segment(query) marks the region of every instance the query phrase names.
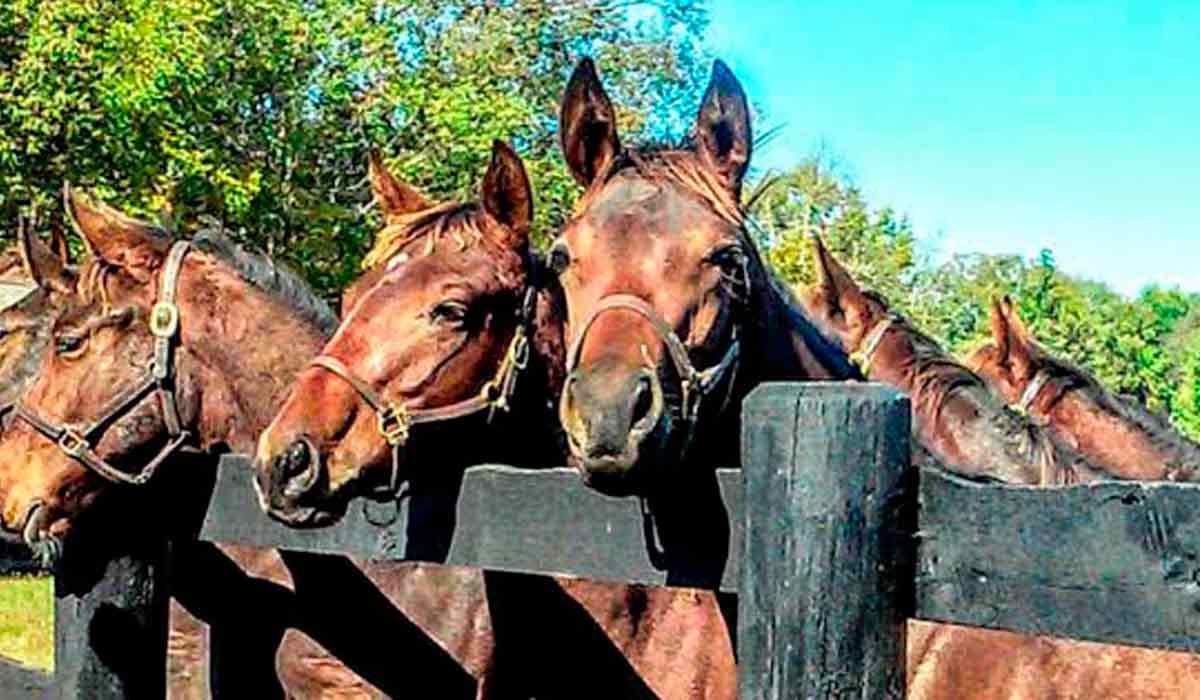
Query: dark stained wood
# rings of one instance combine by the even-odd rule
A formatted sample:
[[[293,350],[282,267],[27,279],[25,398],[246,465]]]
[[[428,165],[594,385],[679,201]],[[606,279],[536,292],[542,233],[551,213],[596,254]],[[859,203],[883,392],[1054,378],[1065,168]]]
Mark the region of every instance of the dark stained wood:
[[[1200,485],[1109,483],[1054,489],[978,484],[939,472],[922,471],[920,558],[917,579],[917,617],[974,626],[1189,651],[1200,651]]]
[[[30,668],[12,660],[0,656],[0,698],[43,698],[48,696],[53,680],[51,676],[37,669]]]
[[[122,698],[160,698],[165,697],[168,594],[167,577],[167,542],[162,532],[154,533],[154,517],[118,496],[79,519],[55,571],[55,677],[53,697],[62,700],[99,700]]]
[[[664,584],[673,572],[659,570],[650,562],[638,500],[607,497],[585,488],[574,470],[529,470],[503,466],[484,466],[468,469],[460,482],[416,485],[402,502],[391,524],[375,525],[393,518],[386,506],[354,502],[341,522],[325,529],[295,530],[266,517],[253,494],[251,465],[244,457],[224,458],[200,536],[204,540],[315,553],[338,554],[369,560],[417,560],[503,571],[554,574],[636,583]],[[679,543],[682,573],[674,579],[697,585],[695,570],[715,570],[719,574],[706,580],[710,586],[732,591],[737,589],[741,527],[741,476],[738,470],[717,470],[717,483],[729,517],[729,541],[713,543],[713,566],[698,566],[695,543]]]
[[[743,468],[745,476],[745,545],[739,613],[739,695],[756,700],[807,698],[903,698],[905,678],[905,621],[910,611],[916,493],[909,457],[910,411],[907,397],[876,384],[763,384],[745,400],[743,412]]]

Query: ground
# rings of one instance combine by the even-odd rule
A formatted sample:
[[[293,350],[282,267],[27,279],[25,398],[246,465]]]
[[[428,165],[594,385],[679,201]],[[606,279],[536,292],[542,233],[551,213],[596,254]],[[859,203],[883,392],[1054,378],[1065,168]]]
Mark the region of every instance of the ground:
[[[39,576],[0,578],[0,655],[34,668],[49,671],[53,663],[53,582],[51,578]]]

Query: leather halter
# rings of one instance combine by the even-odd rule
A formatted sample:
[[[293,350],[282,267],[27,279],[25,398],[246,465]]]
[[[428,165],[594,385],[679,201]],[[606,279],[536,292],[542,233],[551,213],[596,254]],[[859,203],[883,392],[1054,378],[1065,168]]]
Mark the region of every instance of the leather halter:
[[[152,308],[148,324],[155,339],[154,355],[144,378],[109,402],[99,418],[84,426],[65,424],[58,425],[37,415],[20,400],[14,407],[15,417],[58,446],[62,452],[108,481],[120,484],[143,485],[151,479],[162,464],[192,437],[190,432],[183,429],[174,392],[174,345],[180,334],[180,313],[175,301],[176,288],[183,261],[190,249],[188,241],[178,241],[170,249],[159,285],[158,300]],[[154,458],[137,473],[131,474],[115,467],[97,453],[95,447],[105,430],[131,411],[145,398],[156,393],[161,406],[163,419],[170,439]]]
[[[740,341],[737,336],[737,325],[733,327],[731,342],[721,360],[715,365],[704,370],[697,370],[691,361],[688,349],[670,324],[647,302],[641,298],[630,294],[613,294],[602,299],[583,324],[568,353],[566,368],[568,375],[577,368],[584,342],[590,328],[601,315],[612,310],[623,310],[635,312],[647,321],[667,347],[668,353],[679,377],[683,418],[687,426],[687,446],[691,442],[703,398],[712,393],[726,375],[730,375],[726,394],[722,404],[722,412],[732,398],[734,380],[740,361]],[[565,403],[568,392],[564,390],[561,400]]]
[[[865,377],[869,374],[870,368],[874,355],[877,351],[889,329],[901,319],[897,315],[890,314],[877,323],[870,331],[856,350],[849,355],[849,361],[859,369]]]
[[[519,314],[517,327],[493,378],[484,384],[479,393],[467,399],[443,406],[430,408],[411,408],[402,403],[389,402],[367,382],[359,377],[341,361],[329,355],[319,355],[309,365],[320,368],[340,378],[352,387],[377,416],[377,430],[392,450],[392,471],[386,495],[395,495],[399,488],[400,454],[410,437],[411,427],[418,424],[446,421],[465,417],[487,410],[489,422],[497,411],[509,412],[519,373],[527,367],[530,354],[530,333],[536,301],[536,288],[532,285],[526,289]]]
[[[1042,391],[1052,378],[1049,371],[1042,369],[1036,375],[1024,391],[1018,403],[1012,407],[1020,414],[1028,415],[1036,400]]]

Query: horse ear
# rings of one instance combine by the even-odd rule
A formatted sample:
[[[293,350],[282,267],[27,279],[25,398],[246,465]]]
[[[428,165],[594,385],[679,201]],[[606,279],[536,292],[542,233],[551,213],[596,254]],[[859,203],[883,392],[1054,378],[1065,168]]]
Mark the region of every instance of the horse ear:
[[[560,144],[565,159],[573,176],[579,184],[586,188],[608,167],[620,151],[615,112],[596,72],[594,64],[590,58],[585,58],[578,63],[569,81],[561,104],[559,128]]]
[[[740,197],[742,181],[749,164],[752,150],[752,136],[748,101],[740,84],[728,67],[718,59],[714,64],[710,82],[701,103],[695,127],[697,154],[722,180],[731,192]]]
[[[429,204],[417,190],[397,178],[388,170],[378,149],[372,148],[369,152],[369,178],[373,195],[378,201],[385,216],[409,214],[429,208]]]
[[[997,353],[997,360],[1002,364],[1007,364],[1011,346],[1011,336],[1007,318],[1002,301],[998,299],[993,299],[990,315],[990,325]]]
[[[481,188],[481,200],[484,210],[505,227],[509,235],[502,241],[514,249],[523,248],[527,243],[533,215],[533,195],[527,174],[521,158],[507,143],[497,140],[493,144],[492,157]]]
[[[129,217],[113,208],[101,203],[93,203],[69,185],[64,184],[64,196],[67,218],[82,237],[92,255],[109,264],[122,269],[138,280],[145,282],[150,280],[155,270],[160,266],[172,243],[170,237],[162,230],[150,224]]]
[[[58,259],[60,264],[64,267],[69,264],[69,259],[70,255],[68,242],[61,226],[58,222],[51,223],[51,246]]]
[[[1032,336],[1017,313],[1014,301],[1006,294],[1001,301],[997,302],[993,311],[993,331],[1003,363],[1010,366],[1022,365],[1027,369],[1033,365],[1034,341]]]
[[[53,250],[37,237],[32,226],[25,219],[21,219],[18,228],[18,236],[19,250],[25,272],[35,284],[42,288],[60,290],[68,288],[70,277],[65,265]]]
[[[846,269],[834,258],[825,245],[821,236],[813,235],[813,249],[818,288],[831,304],[843,309],[852,304],[865,304],[866,300],[860,288]]]

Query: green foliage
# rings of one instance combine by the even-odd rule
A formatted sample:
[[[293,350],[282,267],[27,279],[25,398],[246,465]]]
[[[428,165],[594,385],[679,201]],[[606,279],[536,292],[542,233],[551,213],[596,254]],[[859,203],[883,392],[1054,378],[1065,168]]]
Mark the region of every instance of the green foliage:
[[[381,3],[361,0],[14,0],[0,5],[0,215],[10,222],[20,208],[36,201],[43,212],[60,212],[54,201],[64,179],[94,188],[107,199],[138,214],[160,216],[184,232],[209,215],[237,232],[244,241],[297,264],[318,287],[331,296],[353,278],[377,222],[364,218],[366,149],[378,144],[398,173],[438,199],[474,197],[495,137],[510,140],[526,159],[538,196],[537,229],[542,239],[560,222],[577,192],[556,150],[557,106],[566,79],[579,56],[594,55],[618,104],[625,134],[680,133],[708,66],[699,46],[707,15],[699,3],[669,0],[645,6],[601,0],[533,0]]]
[[[887,209],[871,210],[856,189],[834,173],[824,158],[813,158],[785,174],[756,203],[754,211],[770,261],[788,282],[805,286],[813,281],[808,232],[823,232],[830,248],[864,286],[880,292],[898,309],[955,354],[963,355],[990,338],[990,301],[1009,294],[1018,302],[1020,314],[1037,338],[1052,351],[1088,369],[1112,391],[1137,398],[1153,410],[1168,413],[1175,424],[1190,435],[1200,437],[1200,296],[1151,286],[1132,299],[1125,299],[1102,284],[1073,277],[1058,269],[1051,251],[1042,251],[1036,259],[984,254],[957,255],[939,263],[920,253],[910,226]]]

